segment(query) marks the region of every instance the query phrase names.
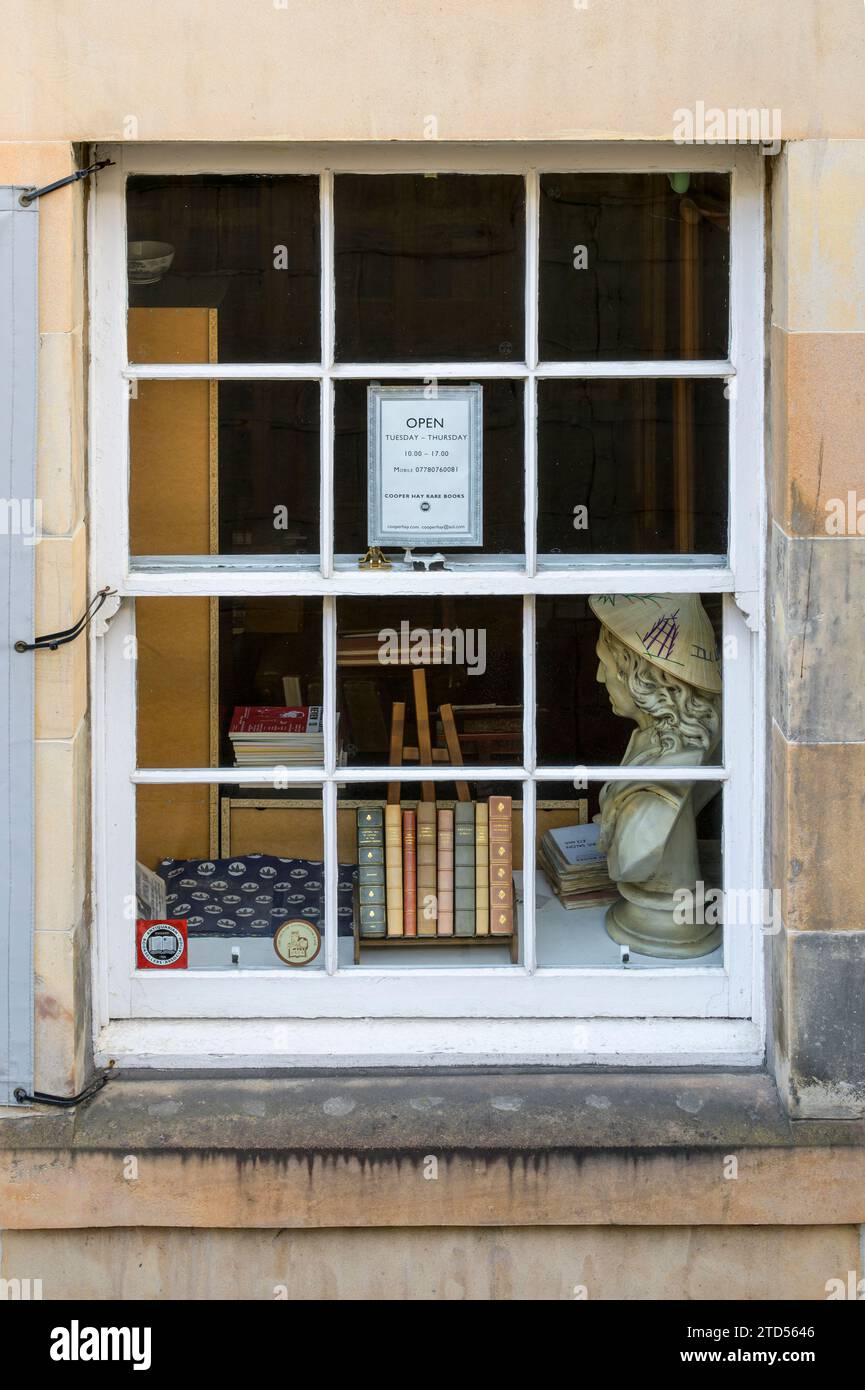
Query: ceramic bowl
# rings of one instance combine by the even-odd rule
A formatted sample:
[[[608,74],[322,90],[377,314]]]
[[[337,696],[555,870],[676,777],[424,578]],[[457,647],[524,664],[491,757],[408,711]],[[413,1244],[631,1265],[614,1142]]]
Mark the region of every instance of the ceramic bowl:
[[[131,283],[141,285],[157,283],[170,267],[174,257],[174,248],[172,244],[156,241],[130,241],[128,245],[128,274]]]

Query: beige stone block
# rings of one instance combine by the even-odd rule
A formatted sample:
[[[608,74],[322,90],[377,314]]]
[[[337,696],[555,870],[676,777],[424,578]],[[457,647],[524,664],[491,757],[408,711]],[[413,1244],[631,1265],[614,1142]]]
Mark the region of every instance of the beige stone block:
[[[865,644],[862,640],[862,595],[865,591],[865,538],[792,539],[775,524],[771,530],[770,601],[770,712],[787,738],[804,743],[865,743]]]
[[[82,519],[84,495],[83,392],[83,357],[81,332],[41,333],[38,363],[38,415],[36,495],[40,502],[42,531],[45,536],[70,536]]]
[[[87,604],[87,560],[85,527],[82,523],[70,538],[45,538],[36,549],[36,633],[41,634],[66,629],[80,618]],[[36,665],[36,737],[46,739],[72,738],[81,723],[87,708],[87,636],[83,636],[53,651],[44,650],[34,654]]]
[[[0,183],[39,187],[63,178],[76,169],[72,145],[67,141],[16,141],[12,142],[0,142]]]
[[[858,523],[865,535],[865,514],[858,520],[855,504],[850,509],[848,495],[852,491],[865,507],[865,456],[862,445],[865,434],[865,392],[861,389],[865,373],[865,333],[791,334],[774,327],[772,331],[772,445],[773,511],[776,522],[790,533],[799,536],[826,536],[828,517],[837,515],[836,501],[844,503],[847,528],[854,531]]]
[[[89,1018],[86,956],[83,927],[72,931],[35,931],[34,936],[34,962],[35,984],[34,1015],[35,1089],[57,1095],[75,1095],[85,1084],[85,1064]]]
[[[89,822],[89,742],[85,724],[72,740],[37,741],[35,745],[35,918],[37,930],[69,932],[80,923],[85,902],[88,868]]]
[[[786,166],[774,208],[774,243],[779,264],[774,278],[773,323],[795,333],[865,332],[865,154],[865,142],[859,139],[791,141],[781,155]]]
[[[83,196],[80,185],[70,185],[45,196],[39,203],[39,326],[41,332],[63,332],[82,327],[84,320],[84,267]],[[72,144],[67,141],[9,143],[0,145],[0,181],[28,187],[41,187],[74,173],[78,167]]]
[[[809,0],[792,7],[789,0],[729,0],[714,6],[687,0],[603,0],[498,0],[493,4],[466,5],[465,0],[438,0],[433,11],[418,2],[396,5],[390,0],[334,0],[317,6],[274,0],[241,6],[230,0],[151,0],[144,6],[113,6],[112,23],[105,24],[105,0],[66,0],[61,6],[22,0],[24,20],[8,27],[5,79],[0,96],[0,128],[17,138],[38,139],[65,133],[83,141],[128,138],[131,120],[138,140],[422,140],[426,113],[436,114],[440,139],[671,139],[677,107],[693,108],[697,97],[723,108],[780,108],[784,138],[799,139],[810,134],[861,137],[865,132],[861,85],[863,53],[862,5],[851,0]],[[39,72],[38,100],[32,86],[32,73]]]
[[[291,1231],[148,1229],[4,1232],[2,1278],[41,1279],[44,1300],[149,1300],[384,1301],[689,1300],[824,1300],[829,1280],[846,1278],[859,1265],[858,1230],[850,1225],[752,1228],[670,1227],[643,1228],[561,1227],[431,1230],[345,1230]]]
[[[787,741],[776,724],[772,725],[773,801],[772,830],[773,886],[780,889],[783,921],[790,930],[861,930],[865,915],[865,884],[862,873],[862,827],[865,816],[865,743],[803,745]]]
[[[331,1151],[182,1148],[175,1101],[164,1103],[157,1113],[161,1123],[157,1146],[137,1144],[135,1126],[123,1126],[123,1102],[103,1146],[0,1148],[0,1228],[19,1229],[113,1227],[276,1228],[518,1226],[681,1226],[850,1225],[865,1221],[865,1149],[847,1127],[836,1145],[757,1147],[733,1146],[739,1178],[724,1179],[724,1147],[634,1151],[634,1147],[493,1153],[441,1151],[437,1179],[431,1181],[423,1153],[435,1153],[434,1143],[416,1153]],[[126,1180],[122,1160],[130,1152],[140,1157],[136,1182]]]

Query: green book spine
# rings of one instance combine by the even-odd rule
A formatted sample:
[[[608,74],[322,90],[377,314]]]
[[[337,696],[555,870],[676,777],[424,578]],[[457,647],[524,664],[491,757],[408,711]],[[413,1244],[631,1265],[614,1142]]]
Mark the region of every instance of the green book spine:
[[[458,802],[455,807],[454,878],[455,936],[473,936],[475,932],[475,805],[469,802]]]
[[[378,937],[386,935],[384,832],[383,808],[362,805],[357,811],[357,845],[359,872],[359,890],[360,934],[367,937]]]

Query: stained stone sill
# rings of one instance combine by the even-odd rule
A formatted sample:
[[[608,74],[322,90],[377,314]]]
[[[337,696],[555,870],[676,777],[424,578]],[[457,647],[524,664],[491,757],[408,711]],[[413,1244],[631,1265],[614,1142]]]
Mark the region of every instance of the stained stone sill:
[[[514,1071],[310,1074],[117,1077],[75,1112],[36,1112],[0,1117],[0,1229],[464,1227],[556,1226],[845,1225],[865,1222],[865,1126],[860,1122],[790,1122],[771,1078],[761,1072]]]
[[[588,1069],[577,1072],[516,1069],[455,1072],[450,1069],[430,1072],[236,1073],[140,1073],[113,1076],[101,1093],[71,1112],[34,1106],[18,1112],[0,1111],[0,1148],[68,1147],[73,1150],[230,1150],[248,1153],[413,1153],[430,1150],[543,1153],[548,1151],[773,1148],[810,1144],[865,1143],[865,1121],[790,1121],[772,1078],[765,1071]]]

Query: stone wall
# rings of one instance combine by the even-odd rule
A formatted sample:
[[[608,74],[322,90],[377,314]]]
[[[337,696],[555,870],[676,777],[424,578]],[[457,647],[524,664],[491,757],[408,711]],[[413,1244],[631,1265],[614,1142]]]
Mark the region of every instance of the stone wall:
[[[774,941],[775,1030],[779,1076],[795,1115],[850,1117],[865,1112],[865,897],[861,845],[865,811],[865,403],[865,143],[831,140],[794,143],[785,148],[774,177],[772,256],[770,487],[770,589],[769,593],[771,774],[769,829],[772,884],[781,890],[784,930]],[[834,534],[841,503],[846,533]]]

